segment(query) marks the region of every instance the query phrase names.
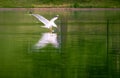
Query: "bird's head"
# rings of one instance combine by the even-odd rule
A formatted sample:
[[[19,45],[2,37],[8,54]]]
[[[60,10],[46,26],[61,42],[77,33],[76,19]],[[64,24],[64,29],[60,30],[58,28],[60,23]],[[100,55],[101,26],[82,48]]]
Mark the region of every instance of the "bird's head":
[[[59,15],[54,16],[57,17],[59,17]]]

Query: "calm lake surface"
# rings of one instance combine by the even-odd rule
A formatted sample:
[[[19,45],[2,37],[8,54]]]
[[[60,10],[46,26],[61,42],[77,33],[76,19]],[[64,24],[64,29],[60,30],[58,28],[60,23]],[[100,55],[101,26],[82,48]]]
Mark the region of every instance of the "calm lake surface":
[[[19,10],[19,8],[16,10],[9,10],[11,9],[3,10],[5,9],[0,10],[0,78],[119,78],[120,76],[120,21],[120,10],[89,10],[91,9],[85,10],[45,10],[31,9]],[[54,22],[58,25],[58,29],[54,28],[54,33],[50,33],[48,29],[42,28],[43,24],[40,22],[34,17],[29,14],[31,12],[35,14],[39,14],[50,20],[52,18],[56,15],[59,15],[59,19],[58,19]]]

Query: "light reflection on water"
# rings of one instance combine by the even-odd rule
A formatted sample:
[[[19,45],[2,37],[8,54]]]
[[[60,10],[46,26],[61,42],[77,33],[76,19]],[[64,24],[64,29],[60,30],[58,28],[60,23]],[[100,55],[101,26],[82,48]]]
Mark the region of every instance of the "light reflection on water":
[[[42,35],[40,39],[38,41],[34,46],[35,49],[40,49],[45,47],[49,44],[51,44],[53,47],[58,48],[59,48],[59,43],[57,38],[57,34],[55,33],[42,33]]]

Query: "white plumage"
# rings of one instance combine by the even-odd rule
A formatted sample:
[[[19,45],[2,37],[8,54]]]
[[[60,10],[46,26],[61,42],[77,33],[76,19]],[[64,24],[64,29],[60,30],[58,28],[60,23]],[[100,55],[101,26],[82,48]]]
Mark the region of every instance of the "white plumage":
[[[42,16],[38,14],[31,14],[35,17],[45,25],[41,27],[47,28],[51,30],[52,30],[52,27],[56,27],[57,29],[57,25],[53,22],[56,20],[57,20],[59,15],[56,16],[50,20],[50,21],[45,18]]]

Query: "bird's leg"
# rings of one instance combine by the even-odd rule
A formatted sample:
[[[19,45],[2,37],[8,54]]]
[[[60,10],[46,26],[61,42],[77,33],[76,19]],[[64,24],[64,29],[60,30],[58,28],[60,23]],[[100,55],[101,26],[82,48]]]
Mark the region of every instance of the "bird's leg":
[[[52,34],[53,29],[52,31],[52,27],[50,27],[50,31]]]

